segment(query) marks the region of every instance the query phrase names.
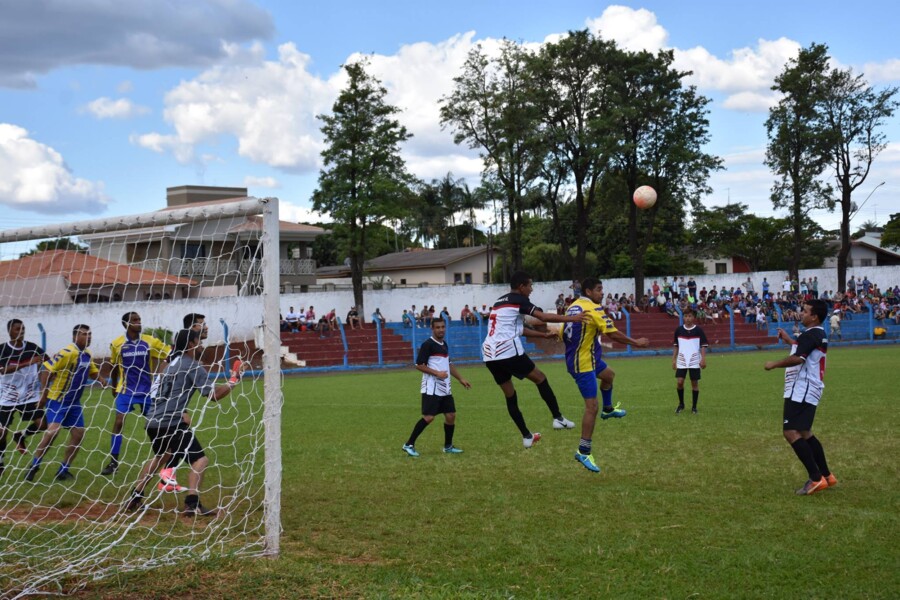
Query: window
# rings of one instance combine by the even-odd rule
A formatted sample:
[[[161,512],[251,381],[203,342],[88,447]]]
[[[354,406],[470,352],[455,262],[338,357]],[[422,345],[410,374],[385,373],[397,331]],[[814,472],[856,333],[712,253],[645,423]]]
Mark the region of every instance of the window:
[[[205,244],[184,243],[183,248],[183,253],[182,258],[189,259],[202,258],[206,258],[207,254]]]
[[[715,273],[718,274],[724,274],[728,273],[727,267],[727,263],[715,263]]]
[[[483,276],[482,279],[484,284],[486,284],[490,283],[488,278],[488,274],[487,272],[483,272]]]
[[[401,278],[400,283],[401,285],[405,285],[407,284],[407,280],[405,278]]]
[[[454,284],[457,284],[462,283],[462,274],[460,273],[454,273]]]
[[[872,259],[860,259],[860,265],[858,266],[864,267],[868,267],[875,266]]]
[[[467,284],[472,284],[472,273],[465,273],[464,276],[464,283]]]

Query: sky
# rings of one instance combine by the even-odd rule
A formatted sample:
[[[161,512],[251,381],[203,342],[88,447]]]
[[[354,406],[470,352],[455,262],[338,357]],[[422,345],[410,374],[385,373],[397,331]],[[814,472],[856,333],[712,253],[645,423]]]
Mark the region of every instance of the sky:
[[[694,71],[687,81],[711,100],[709,152],[723,159],[725,168],[710,179],[714,192],[703,200],[708,207],[739,201],[761,216],[776,216],[768,196],[774,177],[764,165],[767,110],[779,100],[769,88],[788,60],[812,42],[827,44],[836,67],[851,68],[878,89],[900,85],[899,3],[883,0],[853,6],[833,0],[657,1],[611,3],[576,0],[457,0],[449,2],[399,0],[323,2],[275,0],[0,0],[0,229],[139,213],[164,207],[166,187],[185,185],[241,186],[255,196],[278,196],[283,220],[330,220],[310,212],[323,146],[317,114],[328,113],[346,79],[340,65],[368,54],[372,72],[388,89],[387,101],[401,109],[399,119],[414,136],[402,149],[411,173],[426,181],[452,173],[476,188],[482,167],[476,152],[453,143],[451,133],[440,128],[437,102],[448,93],[468,52],[478,43],[490,52],[504,37],[536,47],[570,31],[588,28],[628,49],[673,49],[677,69]],[[853,198],[861,208],[850,229],[870,220],[883,225],[891,213],[900,211],[900,118],[898,114],[882,128],[890,142]],[[811,215],[827,229],[837,228],[840,215],[821,211]]]

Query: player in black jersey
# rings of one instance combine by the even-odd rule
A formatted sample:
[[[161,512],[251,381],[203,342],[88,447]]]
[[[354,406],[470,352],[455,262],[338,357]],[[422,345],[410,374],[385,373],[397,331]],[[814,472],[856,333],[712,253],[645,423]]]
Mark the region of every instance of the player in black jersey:
[[[696,414],[699,395],[699,381],[701,377],[701,369],[706,369],[706,352],[709,345],[703,329],[695,324],[695,314],[693,309],[687,307],[683,312],[684,323],[675,330],[674,337],[674,347],[671,367],[675,370],[676,386],[679,402],[675,412],[679,415],[684,409],[684,385],[685,377],[689,375],[692,388],[692,413]]]
[[[431,321],[432,336],[421,345],[416,361],[416,369],[422,373],[421,386],[422,417],[415,425],[408,442],[401,448],[410,456],[418,458],[419,454],[415,447],[416,439],[433,420],[437,414],[443,413],[445,420],[444,430],[445,436],[444,453],[459,454],[463,451],[453,445],[456,412],[454,400],[451,391],[451,374],[466,390],[471,387],[470,383],[462,377],[454,365],[450,362],[449,347],[445,340],[446,324],[443,318],[437,317]]]

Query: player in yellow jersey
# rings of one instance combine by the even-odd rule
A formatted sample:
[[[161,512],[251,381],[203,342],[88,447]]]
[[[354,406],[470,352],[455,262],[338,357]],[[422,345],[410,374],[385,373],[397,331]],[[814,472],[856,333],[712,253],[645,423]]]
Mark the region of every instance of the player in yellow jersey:
[[[612,406],[612,392],[615,373],[602,359],[601,333],[619,343],[642,348],[650,345],[647,338],[632,339],[617,329],[600,305],[603,298],[603,285],[598,279],[589,277],[581,283],[582,295],[568,307],[566,314],[570,316],[590,315],[589,319],[567,323],[560,331],[560,335],[565,344],[566,365],[569,372],[575,380],[585,401],[585,409],[582,424],[582,435],[575,457],[590,472],[600,472],[592,456],[592,436],[599,409],[597,395],[597,379],[601,380],[600,389],[603,400],[602,419],[625,417],[626,411]]]

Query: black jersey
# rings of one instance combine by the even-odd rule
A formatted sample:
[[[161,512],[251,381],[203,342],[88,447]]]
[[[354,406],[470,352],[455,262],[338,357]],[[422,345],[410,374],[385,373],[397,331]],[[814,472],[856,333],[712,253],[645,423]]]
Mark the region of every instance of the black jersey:
[[[440,379],[428,373],[423,373],[420,391],[424,394],[439,396],[451,396],[451,378],[449,374],[450,366],[449,347],[446,341],[439,342],[430,336],[420,347],[416,360],[416,365],[424,365],[437,371],[443,371],[448,373],[448,378]]]
[[[524,317],[542,309],[532,304],[527,296],[516,292],[511,292],[499,298],[492,306],[488,320],[488,333],[483,344],[483,358],[485,362],[504,359],[526,354],[521,340],[524,330]]]
[[[39,362],[27,367],[21,368],[12,373],[0,375],[0,406],[12,406],[39,401],[39,387],[40,389],[38,374]],[[4,370],[9,367],[15,367],[36,357],[43,359],[45,355],[44,350],[36,344],[25,341],[21,347],[15,347],[10,342],[0,346],[0,365]]]
[[[689,329],[681,325],[675,330],[674,337],[674,345],[678,347],[678,353],[676,361],[676,367],[680,369],[685,368],[700,368],[701,348],[709,346],[705,333],[702,328],[696,325]]]

